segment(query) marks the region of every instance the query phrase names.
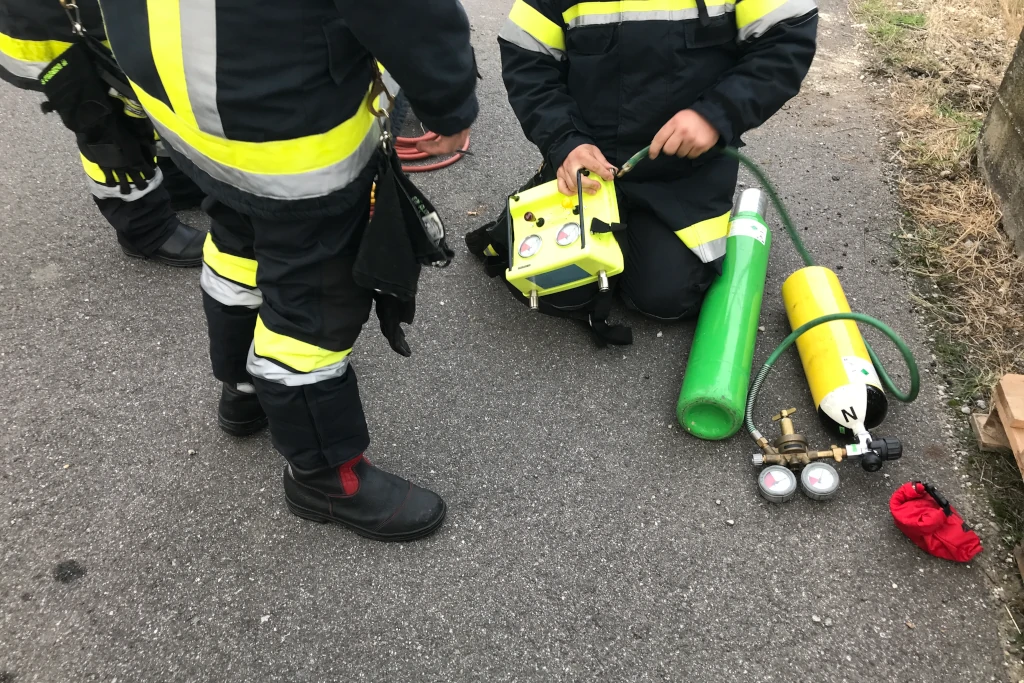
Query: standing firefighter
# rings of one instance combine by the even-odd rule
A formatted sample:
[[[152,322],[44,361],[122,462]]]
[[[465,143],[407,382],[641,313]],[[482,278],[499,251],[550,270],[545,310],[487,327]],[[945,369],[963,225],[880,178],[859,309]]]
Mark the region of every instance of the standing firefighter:
[[[384,13],[376,4],[346,0],[254,0],[242,4],[218,0],[100,0],[112,49],[176,163],[211,196],[203,206],[212,219],[201,279],[214,376],[223,382],[219,417],[222,428],[239,436],[269,425],[274,444],[288,462],[284,474],[285,497],[291,512],[311,520],[336,522],[377,540],[412,540],[438,529],[447,509],[439,496],[375,467],[363,455],[370,439],[349,355],[375,300],[382,328],[396,350],[407,353],[399,322],[411,322],[412,304],[362,285],[364,244],[381,244],[378,231],[367,231],[371,187],[381,168],[381,129],[375,110],[379,88],[377,58],[400,85],[418,118],[443,137],[423,151],[446,154],[462,147],[478,109],[475,93],[476,74],[467,18],[458,0],[393,0]],[[387,267],[400,263],[410,246],[397,238],[376,252]],[[375,220],[394,212],[378,187]],[[415,284],[417,268],[394,277]]]
[[[602,0],[578,3],[573,0],[517,0],[498,39],[508,97],[527,137],[540,148],[545,164],[528,186],[557,179],[560,192],[575,195],[577,171],[582,168],[607,180],[635,153],[650,145],[650,158],[615,183],[624,230],[615,231],[625,259],[625,271],[611,284],[629,307],[653,318],[673,321],[695,315],[705,291],[721,268],[738,168],[735,160],[716,153],[715,147],[741,145],[740,136],[768,119],[797,93],[815,54],[817,11],[813,0]],[[540,298],[540,311],[587,321],[600,341],[628,344],[632,337],[604,324],[596,283]],[[507,252],[504,219],[467,235],[471,251],[491,258],[490,274],[501,273]],[[585,190],[598,184],[584,178]]]
[[[43,90],[49,98],[45,109],[58,112],[67,127],[74,131],[93,198],[102,215],[114,228],[122,251],[130,257],[145,258],[175,266],[200,266],[204,233],[178,221],[173,211],[198,206],[203,193],[165,157],[159,156],[152,126],[127,92],[129,98],[112,88],[109,80],[103,80],[96,67],[99,57],[85,47],[84,40],[73,29],[74,22],[79,23],[98,51],[105,52],[102,21],[96,0],[79,0],[65,11],[60,0],[0,0],[0,78],[24,90]],[[63,71],[61,78],[46,79],[47,72],[57,74]],[[110,76],[118,71],[111,63]]]

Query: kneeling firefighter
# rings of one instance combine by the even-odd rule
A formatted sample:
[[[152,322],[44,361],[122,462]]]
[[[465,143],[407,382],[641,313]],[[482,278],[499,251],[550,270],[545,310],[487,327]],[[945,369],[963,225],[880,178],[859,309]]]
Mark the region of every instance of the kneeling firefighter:
[[[95,204],[115,230],[119,245],[126,255],[183,267],[200,266],[204,233],[179,221],[174,211],[198,207],[204,196],[197,186],[171,163],[154,136],[154,129],[141,110],[130,89],[106,48],[99,7],[96,0],[82,0],[62,6],[62,0],[0,0],[0,78],[22,89],[42,91],[49,97],[43,111],[57,111],[65,125],[75,133],[83,166]]]
[[[403,175],[393,145],[382,131],[381,95],[386,83],[376,60],[401,87],[418,118],[442,137],[421,147],[426,153],[445,154],[462,148],[477,114],[476,71],[468,20],[458,0],[393,0],[384,13],[373,3],[326,0],[255,0],[241,5],[223,0],[100,0],[111,48],[176,163],[210,195],[203,206],[213,221],[205,246],[201,285],[214,376],[222,382],[219,425],[235,436],[253,433],[268,423],[274,445],[287,461],[283,479],[286,503],[293,514],[319,522],[336,522],[377,541],[409,540],[430,534],[442,524],[447,506],[438,495],[373,466],[364,456],[370,440],[350,353],[375,302],[381,329],[397,353],[410,355],[400,323],[412,323],[420,265],[451,259],[437,215]],[[376,205],[370,222],[371,189],[376,181]]]
[[[817,9],[813,0],[695,0],[622,3],[612,0],[578,3],[573,0],[517,0],[499,37],[503,76],[510,103],[528,139],[537,145],[544,158],[541,170],[520,191],[557,179],[557,190],[569,196],[577,193],[577,171],[582,169],[609,181],[631,156],[650,145],[650,158],[614,183],[621,224],[612,227],[623,256],[624,270],[605,287],[594,282],[539,298],[539,311],[584,320],[600,343],[630,344],[631,331],[605,322],[613,292],[619,294],[627,306],[655,319],[678,320],[697,314],[705,291],[721,269],[738,170],[737,160],[716,153],[715,147],[742,145],[740,135],[764,122],[798,92],[816,51]],[[466,235],[469,250],[484,257],[489,275],[503,274],[508,265],[507,210],[494,222]],[[592,193],[599,183],[584,177],[584,191]],[[526,304],[530,298],[510,286],[518,299]]]

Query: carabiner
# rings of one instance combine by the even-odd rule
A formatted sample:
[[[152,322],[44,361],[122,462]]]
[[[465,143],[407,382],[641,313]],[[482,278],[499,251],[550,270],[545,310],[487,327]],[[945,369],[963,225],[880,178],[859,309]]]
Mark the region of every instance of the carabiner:
[[[74,0],[70,1],[66,0],[60,0],[60,3],[68,17],[71,23],[73,32],[77,35],[84,36],[85,32],[81,19],[80,9]]]

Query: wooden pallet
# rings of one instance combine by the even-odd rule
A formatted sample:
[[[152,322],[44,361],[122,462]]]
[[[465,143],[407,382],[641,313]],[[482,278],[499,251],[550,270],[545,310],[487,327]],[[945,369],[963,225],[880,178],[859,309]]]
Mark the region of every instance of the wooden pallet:
[[[979,448],[983,451],[1011,451],[1014,455],[1023,476],[1024,476],[1024,375],[1007,374],[999,382],[994,389],[991,402],[994,409],[987,415],[977,414],[971,416],[971,421]]]

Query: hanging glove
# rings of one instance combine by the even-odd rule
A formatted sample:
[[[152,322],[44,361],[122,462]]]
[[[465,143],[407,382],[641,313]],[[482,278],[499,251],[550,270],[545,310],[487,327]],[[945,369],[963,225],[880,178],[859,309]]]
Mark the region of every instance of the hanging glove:
[[[400,323],[412,324],[414,318],[415,308],[415,299],[401,300],[394,296],[378,293],[374,293],[376,314],[379,320],[382,333],[387,339],[392,349],[401,355],[407,357],[411,356],[411,351]]]
[[[149,180],[155,176],[156,162],[155,134],[151,123],[146,117],[138,118],[126,115],[124,106],[109,94],[110,90],[98,73],[93,55],[82,41],[77,41],[43,69],[40,82],[47,99],[42,106],[43,113],[57,112],[65,126],[75,133],[79,148],[85,158],[99,166],[104,173],[108,185],[120,185],[121,194],[130,194],[133,185],[140,190],[146,189]]]
[[[89,135],[101,131],[104,126],[104,120],[113,114],[113,107],[104,84],[94,69],[89,51],[82,42],[76,42],[44,68],[39,80],[48,100],[41,105],[44,113],[57,112],[66,127],[77,134]]]

